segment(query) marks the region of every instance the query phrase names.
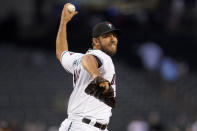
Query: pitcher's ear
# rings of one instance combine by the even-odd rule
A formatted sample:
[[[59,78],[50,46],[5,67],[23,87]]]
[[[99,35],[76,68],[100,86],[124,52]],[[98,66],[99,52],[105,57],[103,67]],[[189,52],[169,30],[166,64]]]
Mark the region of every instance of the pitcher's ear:
[[[92,45],[94,46],[98,46],[99,44],[99,42],[97,38],[92,38]]]

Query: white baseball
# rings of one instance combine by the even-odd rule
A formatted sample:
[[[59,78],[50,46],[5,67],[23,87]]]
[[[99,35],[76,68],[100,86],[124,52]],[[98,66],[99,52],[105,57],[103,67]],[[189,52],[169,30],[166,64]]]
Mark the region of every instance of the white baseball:
[[[70,12],[70,13],[75,11],[75,6],[71,4],[70,3],[67,7],[69,12]]]

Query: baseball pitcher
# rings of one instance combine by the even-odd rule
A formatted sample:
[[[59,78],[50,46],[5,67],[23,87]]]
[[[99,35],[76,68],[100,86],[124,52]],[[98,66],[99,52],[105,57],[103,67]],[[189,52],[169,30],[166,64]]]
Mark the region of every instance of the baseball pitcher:
[[[107,126],[109,122],[111,115],[111,109],[115,107],[116,102],[115,100],[116,94],[115,73],[115,69],[111,57],[116,54],[118,41],[117,36],[120,31],[113,26],[110,22],[105,22],[99,23],[94,26],[92,34],[92,47],[94,48],[88,50],[85,54],[80,53],[72,52],[68,50],[67,34],[66,30],[67,26],[67,23],[71,20],[73,16],[77,14],[77,11],[70,12],[68,9],[69,3],[65,4],[62,12],[61,19],[56,41],[56,54],[58,59],[61,63],[65,70],[73,75],[73,86],[74,88],[69,100],[67,112],[69,116],[62,123],[58,131],[107,131]]]

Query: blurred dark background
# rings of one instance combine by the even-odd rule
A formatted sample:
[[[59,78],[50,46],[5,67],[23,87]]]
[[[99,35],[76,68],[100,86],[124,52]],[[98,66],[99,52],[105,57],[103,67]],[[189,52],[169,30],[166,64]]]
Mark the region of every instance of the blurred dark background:
[[[62,67],[56,57],[55,51],[56,37],[59,25],[62,8],[65,3],[70,2],[74,4],[79,12],[68,25],[68,35],[69,47],[71,51],[85,53],[91,46],[91,29],[98,22],[107,20],[112,22],[116,27],[121,29],[121,35],[119,38],[118,53],[113,59],[116,68],[117,76],[117,95],[118,103],[117,108],[113,109],[113,115],[110,122],[109,130],[118,131],[197,131],[197,74],[196,70],[197,63],[196,59],[197,55],[197,0],[90,0],[13,0],[1,0],[0,5],[0,112],[0,131],[57,131],[60,124],[67,116],[66,112],[68,99],[72,90],[72,75],[68,74]]]

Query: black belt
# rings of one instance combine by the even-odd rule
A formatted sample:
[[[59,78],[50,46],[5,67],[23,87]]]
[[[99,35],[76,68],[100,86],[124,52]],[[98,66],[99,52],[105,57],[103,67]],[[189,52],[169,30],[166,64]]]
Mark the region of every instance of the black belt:
[[[107,124],[103,125],[105,124],[101,124],[97,122],[92,126],[94,126],[100,129],[105,130],[107,126]],[[83,117],[82,122],[83,122],[87,124],[88,124],[92,121],[90,119],[84,118]]]

